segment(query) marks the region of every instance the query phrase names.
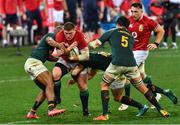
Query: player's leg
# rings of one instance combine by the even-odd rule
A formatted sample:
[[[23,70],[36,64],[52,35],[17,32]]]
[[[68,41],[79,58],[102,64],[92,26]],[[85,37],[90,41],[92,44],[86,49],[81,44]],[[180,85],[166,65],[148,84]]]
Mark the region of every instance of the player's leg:
[[[144,78],[146,77],[144,65],[144,62],[148,56],[148,52],[146,51],[133,51],[135,59],[139,69],[143,79]],[[126,96],[130,96],[130,82],[131,81],[127,80],[127,83],[125,87],[125,94]],[[123,104],[117,109],[121,111],[124,110],[125,110],[129,107],[127,105]],[[149,82],[148,80],[147,84]]]
[[[139,72],[139,70],[132,69],[132,70],[130,69],[131,72],[128,73],[127,76],[128,77],[132,80],[130,80],[131,82],[135,87],[137,89],[143,94],[144,94],[144,95],[148,101],[152,104],[153,104],[163,117],[168,117],[169,115],[169,113],[162,109],[162,108],[155,98],[154,94],[151,92],[152,91],[148,89],[145,84],[144,85],[141,77],[141,76]]]
[[[90,114],[88,108],[89,93],[87,85],[87,79],[88,75],[87,77],[87,71],[82,71],[77,77],[77,83],[80,93],[80,98],[82,105],[83,116],[89,116]]]
[[[101,121],[108,120],[109,118],[108,111],[109,113],[109,97],[110,99],[109,94],[109,89],[108,91],[109,87],[109,86],[114,80],[115,79],[111,77],[105,74],[104,73],[103,80],[101,83],[101,98],[103,111],[102,115],[101,115],[97,117],[93,118],[93,120]]]
[[[123,96],[124,87],[124,83],[121,83],[116,81],[112,83],[111,86],[111,90],[115,101],[122,103],[126,105],[133,106],[131,107],[136,107],[139,111],[139,113],[135,116],[143,116],[146,111],[147,111],[149,107],[146,105],[144,105],[131,98],[127,96]]]
[[[54,95],[54,85],[52,77],[52,75],[47,71],[44,72],[38,75],[37,80],[42,83],[42,84],[46,86],[45,91],[46,97],[48,101],[48,115],[51,116],[57,115],[65,112],[65,111],[64,109],[60,110],[55,109],[56,105],[56,104],[54,100],[55,96]]]
[[[144,83],[147,84],[147,88],[149,88],[153,93],[156,97],[157,101],[159,101],[161,97],[161,96],[160,94],[162,94],[166,96],[175,104],[177,104],[177,98],[174,93],[170,90],[168,89],[164,89],[153,84],[151,78],[152,77],[147,76],[145,72],[144,64],[142,64],[138,67],[139,69],[142,77],[143,75],[145,78],[143,80]],[[161,93],[159,94],[157,93]]]
[[[84,68],[84,66],[80,64],[78,64],[78,66],[77,64],[73,70],[72,70],[71,74],[72,78],[74,78],[75,81],[76,79],[76,77],[79,73],[80,75],[80,73]]]
[[[103,111],[102,115],[99,116],[94,118],[93,120],[108,120],[109,118],[108,113],[109,109],[108,111],[109,105],[109,87],[113,81],[114,81],[116,77],[118,77],[120,76],[116,74],[120,74],[120,70],[117,69],[117,66],[114,65],[110,63],[110,64],[106,70],[103,76],[101,84],[101,98]]]
[[[45,91],[44,92],[45,88],[45,87],[44,85],[44,90],[41,91],[43,92],[40,92],[36,98],[36,102],[35,100],[34,104],[31,109],[26,116],[26,118],[31,119],[35,119],[39,118],[39,117],[36,112],[37,112],[37,110],[42,103],[43,103],[46,98]]]
[[[124,88],[125,92],[125,96],[128,97],[130,97],[130,87],[131,85],[129,80],[126,80],[126,83]],[[123,111],[127,109],[128,107],[129,106],[123,103],[119,106],[118,110],[121,111]]]
[[[44,92],[48,101],[48,114],[49,116],[54,115],[56,115],[62,112],[63,111],[58,110],[54,110],[55,106],[54,97],[54,84],[52,80],[52,76],[48,71],[48,70],[43,64],[41,61],[33,58],[28,58],[26,62],[25,63],[24,67],[26,72],[30,74],[31,78],[35,80],[37,85],[44,90]],[[40,93],[39,99],[43,101],[44,96],[43,92],[41,95]],[[37,108],[39,105],[40,104],[37,104]],[[41,103],[40,101],[39,103]]]
[[[141,75],[143,79],[143,81],[146,85],[148,89],[149,88],[155,96],[157,101],[158,101],[158,103],[161,98],[161,94],[159,94],[155,91],[153,90],[151,86],[154,85],[152,83],[151,76],[150,78],[147,74],[146,76],[145,69],[145,64],[144,63],[140,63],[140,65],[138,67]],[[153,104],[151,107],[152,109],[155,108]]]
[[[171,27],[170,25],[172,37],[172,49],[177,49],[178,47],[176,41],[176,28],[177,20],[173,18],[171,21]]]
[[[54,68],[53,69],[52,73],[53,75],[53,80],[55,85],[54,86],[55,98],[56,104],[60,104],[61,102],[61,81],[60,81],[63,76],[68,73],[68,70],[66,66],[60,63],[56,63]]]
[[[166,96],[175,104],[177,104],[178,100],[178,99],[174,93],[169,89],[164,89],[157,86],[153,84],[149,85],[146,86],[153,92],[157,93],[158,95],[158,93],[162,94]]]
[[[164,39],[163,37],[164,41],[162,43],[162,47],[159,48],[168,49],[168,40],[169,32],[170,24],[169,20],[164,20],[164,26],[163,24],[165,32],[164,35]]]

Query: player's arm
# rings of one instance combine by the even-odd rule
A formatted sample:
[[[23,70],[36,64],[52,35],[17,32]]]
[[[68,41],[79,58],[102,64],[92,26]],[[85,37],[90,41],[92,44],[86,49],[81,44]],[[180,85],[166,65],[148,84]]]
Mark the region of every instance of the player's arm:
[[[66,50],[65,46],[61,43],[56,42],[53,38],[49,37],[47,37],[46,40],[47,44],[53,47],[55,47],[65,52],[66,52]]]
[[[154,49],[158,48],[158,46],[163,38],[164,34],[164,30],[159,24],[155,29],[155,30],[153,31],[157,33],[154,43],[148,45],[148,49],[150,50],[154,50]]]
[[[76,56],[69,57],[70,60],[75,61],[85,61],[89,59],[89,49],[90,48],[86,47],[80,50],[80,54]]]
[[[56,48],[54,48],[54,50],[49,52],[49,56],[47,60],[53,62],[54,62],[58,61],[59,57],[64,53],[63,51]]]
[[[75,47],[77,47],[78,43],[77,42],[73,42],[70,46],[68,46],[66,50],[66,54],[70,54],[68,53]]]
[[[58,61],[59,58],[52,56],[54,55],[49,55],[48,59],[47,60],[51,62],[54,62]]]
[[[88,44],[90,48],[93,48],[94,49],[103,44],[107,41],[109,41],[109,39],[113,31],[114,30],[110,30],[106,32],[100,37],[100,38],[95,40],[91,42],[88,43],[90,44]]]
[[[91,69],[88,73],[88,80],[92,79],[97,73],[97,70],[95,69]],[[72,85],[76,83],[76,80],[74,78],[67,81],[68,86]],[[81,69],[81,71],[82,71],[82,70]],[[80,73],[80,72],[79,71],[79,73]]]
[[[90,48],[93,48],[94,49],[101,45],[102,45],[101,41],[98,39],[95,40],[88,43],[90,44],[88,44]]]

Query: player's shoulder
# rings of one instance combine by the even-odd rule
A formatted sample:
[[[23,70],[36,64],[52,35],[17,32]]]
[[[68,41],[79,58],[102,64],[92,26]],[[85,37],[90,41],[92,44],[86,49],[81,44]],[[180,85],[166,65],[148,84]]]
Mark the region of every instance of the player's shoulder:
[[[83,36],[84,38],[84,35],[81,31],[77,30],[76,31],[76,35],[79,36]]]
[[[129,18],[128,16],[128,18],[131,24],[132,23],[135,21],[131,15]]]
[[[61,30],[56,34],[56,36],[60,36],[64,34],[63,32],[65,31]]]
[[[62,30],[58,32],[55,36],[56,41],[60,40],[64,38],[64,34]]]
[[[44,36],[54,37],[56,35],[53,33],[48,33]]]
[[[42,40],[47,39],[45,38],[50,37],[54,39],[55,35],[54,33],[48,33],[44,35],[41,39]]]
[[[77,39],[82,41],[83,40],[84,41],[86,37],[85,36],[81,31],[77,30],[76,31],[75,39],[77,40]]]
[[[106,34],[104,35],[109,34],[110,34],[110,35],[115,32],[118,32],[119,28],[113,28],[105,32]]]

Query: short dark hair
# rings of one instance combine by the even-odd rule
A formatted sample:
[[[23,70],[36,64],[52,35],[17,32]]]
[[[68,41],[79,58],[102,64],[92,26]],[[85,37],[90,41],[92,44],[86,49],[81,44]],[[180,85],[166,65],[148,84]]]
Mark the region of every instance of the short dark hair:
[[[64,25],[64,30],[70,31],[71,30],[75,28],[75,25],[71,22],[66,22]]]
[[[129,19],[124,16],[122,16],[118,18],[116,23],[121,26],[123,26],[127,28],[128,28],[130,23]]]
[[[63,29],[63,27],[61,26],[56,26],[54,30],[54,32],[55,34],[59,32],[59,31]]]
[[[138,2],[136,2],[132,4],[131,7],[134,7],[142,9],[142,4]]]

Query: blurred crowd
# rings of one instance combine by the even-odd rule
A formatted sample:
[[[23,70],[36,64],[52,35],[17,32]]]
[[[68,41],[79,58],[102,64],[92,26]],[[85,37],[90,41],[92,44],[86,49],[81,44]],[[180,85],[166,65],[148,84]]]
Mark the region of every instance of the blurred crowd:
[[[180,34],[180,0],[0,0],[0,41],[2,47],[6,47],[10,45],[34,45],[38,43],[42,36],[48,32],[52,32],[54,28],[59,25],[63,25],[65,22],[70,21],[76,24],[78,30],[83,31],[89,41],[93,39],[98,38],[104,31],[115,27],[115,22],[117,18],[123,15],[130,16],[130,7],[133,2],[139,2],[143,3],[144,7],[144,11],[148,16],[157,21],[164,26],[165,32],[164,39],[162,43],[162,47],[167,48],[167,37],[172,34],[172,43],[174,48],[177,48],[176,41],[176,35]]]

